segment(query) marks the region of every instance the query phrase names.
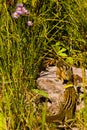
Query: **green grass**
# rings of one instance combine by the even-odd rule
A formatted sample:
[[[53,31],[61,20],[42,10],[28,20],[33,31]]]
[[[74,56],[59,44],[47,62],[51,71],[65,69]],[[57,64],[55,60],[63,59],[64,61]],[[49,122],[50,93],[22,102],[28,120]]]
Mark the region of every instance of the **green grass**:
[[[35,109],[34,102],[36,98],[36,94],[31,90],[36,88],[36,78],[38,77],[38,73],[42,70],[43,66],[43,61],[47,58],[51,57],[55,59],[60,56],[66,59],[71,58],[75,65],[86,68],[87,66],[86,55],[87,57],[87,46],[86,48],[87,40],[87,15],[86,17],[87,11],[87,1],[85,0],[81,1],[81,0],[74,1],[66,0],[66,2],[62,1],[59,2],[55,0],[54,1],[50,0],[42,0],[44,1],[38,0],[28,0],[24,1],[26,8],[30,10],[30,16],[22,16],[17,19],[12,19],[12,13],[14,12],[16,4],[13,0],[11,4],[6,6],[6,2],[2,1],[0,4],[0,92],[0,114],[3,116],[0,116],[0,128],[3,124],[3,129],[16,130],[27,130],[25,129],[34,130],[43,130],[48,129],[46,130],[56,129],[54,124],[52,125],[46,124],[45,121],[46,112],[45,105],[44,106],[41,113],[37,113],[35,116]],[[87,119],[87,98],[84,92],[84,97],[85,107],[82,111],[82,113],[77,113],[79,114],[78,119],[78,128],[83,127],[86,129],[87,125],[86,121]],[[28,20],[32,20],[34,24],[32,27],[28,27],[26,23]],[[4,117],[6,124],[1,123]],[[60,52],[62,48],[64,48],[64,52]],[[80,124],[82,121],[82,126]],[[55,46],[55,48],[52,47]]]

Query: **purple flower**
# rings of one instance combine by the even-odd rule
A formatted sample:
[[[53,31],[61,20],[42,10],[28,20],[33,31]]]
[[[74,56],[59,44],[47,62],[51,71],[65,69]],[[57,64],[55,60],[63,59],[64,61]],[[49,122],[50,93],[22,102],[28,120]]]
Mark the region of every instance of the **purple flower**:
[[[28,14],[28,10],[22,5],[24,4],[17,4],[16,8],[16,12],[20,15],[24,14]]]
[[[15,11],[12,15],[13,18],[17,19],[20,15],[16,12]]]
[[[16,6],[16,10],[15,11],[12,15],[13,18],[17,19],[20,15],[29,14],[28,10],[22,5],[24,4],[17,4]],[[31,24],[30,26],[32,26]]]
[[[27,21],[27,25],[29,26],[33,26],[33,22],[31,21]]]
[[[20,16],[22,13],[22,7],[17,7],[15,12],[19,14]]]
[[[22,7],[22,14],[28,14],[28,10],[24,7]]]

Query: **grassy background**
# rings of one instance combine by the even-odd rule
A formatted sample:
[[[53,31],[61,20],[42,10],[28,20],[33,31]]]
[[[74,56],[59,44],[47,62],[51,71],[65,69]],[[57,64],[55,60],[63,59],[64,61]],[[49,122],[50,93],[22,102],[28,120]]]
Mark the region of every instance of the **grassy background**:
[[[68,0],[64,1],[50,0],[29,0],[17,1],[11,0],[13,1],[8,1],[2,0],[0,4],[0,103],[1,117],[0,124],[3,129],[10,130],[27,130],[27,129],[31,130],[35,129],[37,130],[52,129],[56,126],[49,126],[45,123],[45,104],[42,110],[42,115],[41,117],[34,115],[35,109],[33,101],[35,100],[36,95],[32,93],[32,89],[37,87],[35,82],[38,74],[44,66],[44,61],[48,58],[52,58],[56,59],[60,56],[75,66],[87,68],[87,59],[86,61],[87,53],[87,0]],[[84,91],[84,98],[85,108],[81,110],[78,114],[78,129],[82,128],[86,129],[87,125],[86,120],[87,122],[87,97]],[[30,15],[26,16],[22,16],[17,19],[12,18],[12,13],[15,11],[16,3],[23,2],[26,8],[30,11]],[[33,21],[33,27],[28,27],[26,23],[28,19]],[[5,120],[3,124],[2,120]]]

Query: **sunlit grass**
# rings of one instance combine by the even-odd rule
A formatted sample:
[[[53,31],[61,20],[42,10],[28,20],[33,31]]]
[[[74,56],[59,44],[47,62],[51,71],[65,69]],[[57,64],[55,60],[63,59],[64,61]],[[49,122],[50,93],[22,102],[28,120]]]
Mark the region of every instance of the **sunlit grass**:
[[[54,124],[46,124],[45,120],[46,112],[46,108],[45,103],[41,108],[41,113],[37,112],[36,111],[37,106],[35,106],[35,101],[37,94],[31,91],[36,87],[36,79],[40,70],[41,70],[43,66],[43,62],[46,56],[51,57],[55,59],[56,55],[53,50],[51,46],[59,42],[58,51],[62,49],[60,48],[65,48],[67,55],[71,56],[75,64],[77,64],[78,61],[83,62],[82,65],[86,67],[86,63],[84,64],[86,57],[87,53],[85,48],[87,40],[86,41],[87,21],[86,12],[87,12],[86,8],[87,2],[84,0],[82,4],[81,1],[77,1],[75,4],[68,1],[64,2],[60,1],[61,2],[55,1],[46,1],[44,0],[41,4],[41,1],[37,2],[37,0],[33,1],[25,1],[26,8],[30,10],[30,16],[22,16],[17,19],[12,18],[12,14],[15,8],[15,4],[6,6],[5,0],[2,5],[0,3],[0,92],[0,115],[1,113],[0,120],[0,128],[1,126],[1,122],[4,118],[5,124],[3,122],[3,129],[10,130],[28,130],[26,129],[33,130],[50,130],[57,129]],[[86,128],[87,124],[86,125],[87,115],[87,98],[85,94],[84,98],[85,106],[83,113],[78,113],[78,117],[79,121],[77,126]],[[28,27],[27,25],[27,20],[32,20],[34,26]],[[83,54],[83,50],[85,50],[85,55]],[[76,55],[77,56],[77,62],[76,61]],[[80,126],[81,121],[82,125]],[[3,11],[1,10],[3,7]],[[76,6],[76,8],[73,7]]]

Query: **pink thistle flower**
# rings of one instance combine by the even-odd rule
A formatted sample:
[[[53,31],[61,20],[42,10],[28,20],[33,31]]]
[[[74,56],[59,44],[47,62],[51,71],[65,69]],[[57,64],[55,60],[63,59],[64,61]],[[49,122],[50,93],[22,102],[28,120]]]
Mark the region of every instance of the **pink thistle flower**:
[[[16,12],[15,11],[12,15],[13,18],[17,19],[20,15]]]
[[[16,10],[16,14],[17,12],[20,16],[22,13],[22,7],[17,7]]]
[[[17,4],[16,6],[16,10],[15,11],[12,15],[13,18],[17,19],[20,15],[29,14],[28,10],[22,5],[24,4]],[[28,25],[31,26],[33,25]],[[30,24],[30,23],[29,22],[29,24]]]
[[[28,10],[24,7],[22,7],[22,14],[28,14]]]

